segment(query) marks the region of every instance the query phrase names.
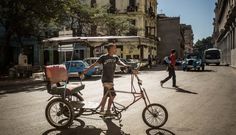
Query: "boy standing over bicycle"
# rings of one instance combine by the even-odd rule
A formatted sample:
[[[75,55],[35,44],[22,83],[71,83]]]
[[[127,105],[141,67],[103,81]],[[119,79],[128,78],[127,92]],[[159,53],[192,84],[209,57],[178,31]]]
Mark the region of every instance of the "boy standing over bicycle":
[[[103,114],[107,114],[107,115],[111,114],[110,109],[113,101],[116,95],[115,91],[114,90],[114,84],[113,82],[116,65],[117,64],[127,67],[129,67],[121,61],[117,55],[115,55],[117,50],[116,49],[116,45],[113,43],[109,43],[107,47],[108,53],[101,56],[100,57],[100,58],[87,69],[85,69],[83,73],[85,74],[91,69],[97,65],[100,64],[104,65],[103,66],[102,79],[101,79],[103,84],[104,90],[104,95],[100,104],[101,108],[100,112]],[[109,97],[108,102],[107,110],[108,111],[104,112],[104,108],[108,97]],[[110,90],[113,91],[107,95],[106,93]]]

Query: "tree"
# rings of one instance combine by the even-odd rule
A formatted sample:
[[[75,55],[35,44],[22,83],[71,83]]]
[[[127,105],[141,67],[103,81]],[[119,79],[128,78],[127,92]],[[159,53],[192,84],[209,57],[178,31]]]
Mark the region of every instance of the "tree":
[[[13,52],[10,47],[10,42],[13,37],[18,39],[18,44],[23,47],[22,38],[27,35],[36,37],[39,39],[42,34],[49,29],[53,29],[58,31],[65,26],[74,31],[73,32],[74,36],[82,36],[83,34],[87,34],[91,35],[91,26],[101,26],[102,29],[107,31],[106,35],[123,35],[132,28],[134,29],[133,25],[129,23],[129,19],[122,17],[117,17],[111,14],[107,13],[107,7],[98,7],[94,6],[93,8],[88,5],[82,4],[81,5],[80,0],[1,0],[0,5],[0,27],[4,27],[4,40],[3,45],[0,46],[0,67],[1,71],[6,68],[9,63],[13,61]]]
[[[108,13],[109,6],[106,5],[101,7],[95,6],[92,7],[88,5],[84,4],[80,4],[76,6],[75,6],[70,10],[70,14],[66,14],[67,18],[67,22],[71,22],[69,24],[70,29],[72,29],[76,36],[80,36],[84,34],[87,35],[91,35],[92,32],[91,28],[94,26],[96,27],[98,26],[101,31],[106,35],[123,35],[127,34],[130,30],[134,30],[136,29],[134,25],[128,17],[122,16],[117,16],[113,14]],[[93,34],[92,34],[93,37],[95,35]]]
[[[204,38],[200,40],[199,40],[196,42],[194,48],[195,46],[195,51],[197,51],[202,55],[204,51],[205,50],[209,48],[212,48],[213,47],[212,38],[211,36]]]
[[[3,45],[0,46],[1,50],[0,51],[0,56],[1,60],[0,63],[0,67],[1,71],[11,62],[13,61],[12,53],[13,53],[10,48],[10,42],[13,37],[17,37],[18,41],[18,42],[22,47],[22,43],[21,39],[26,35],[37,36],[39,36],[40,31],[47,28],[47,24],[50,24],[57,25],[60,20],[59,16],[67,12],[70,6],[76,2],[76,0],[19,0],[21,1],[15,0],[1,0],[0,5],[0,24],[4,29],[4,40]]]

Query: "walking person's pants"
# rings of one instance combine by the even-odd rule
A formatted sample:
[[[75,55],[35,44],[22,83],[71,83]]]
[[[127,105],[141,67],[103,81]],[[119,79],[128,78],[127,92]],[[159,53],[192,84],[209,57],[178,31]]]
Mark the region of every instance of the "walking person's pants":
[[[176,86],[176,78],[175,69],[172,67],[171,66],[168,70],[169,72],[169,76],[160,82],[164,83],[170,79],[171,79],[172,76],[172,86]]]

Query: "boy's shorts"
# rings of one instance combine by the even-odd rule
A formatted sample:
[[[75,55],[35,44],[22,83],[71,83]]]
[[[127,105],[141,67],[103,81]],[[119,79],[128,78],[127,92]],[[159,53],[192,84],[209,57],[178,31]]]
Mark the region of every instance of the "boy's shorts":
[[[111,97],[111,96],[113,97],[116,96],[116,94],[114,90],[114,84],[113,83],[103,83],[103,87],[104,87],[104,97],[106,95],[107,97]],[[112,91],[110,93],[107,93],[108,91]],[[107,94],[106,94],[107,93]]]

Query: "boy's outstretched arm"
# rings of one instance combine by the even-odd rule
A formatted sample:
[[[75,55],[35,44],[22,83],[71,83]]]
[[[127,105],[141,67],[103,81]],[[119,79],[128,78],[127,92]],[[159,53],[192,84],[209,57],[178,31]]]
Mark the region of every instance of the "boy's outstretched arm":
[[[88,68],[83,71],[83,74],[86,74],[89,70],[93,68],[100,63],[96,62],[94,63],[88,67]]]
[[[129,65],[127,65],[120,60],[117,62],[117,64],[125,67],[129,67]]]

